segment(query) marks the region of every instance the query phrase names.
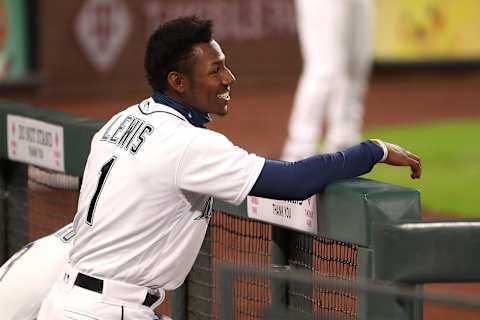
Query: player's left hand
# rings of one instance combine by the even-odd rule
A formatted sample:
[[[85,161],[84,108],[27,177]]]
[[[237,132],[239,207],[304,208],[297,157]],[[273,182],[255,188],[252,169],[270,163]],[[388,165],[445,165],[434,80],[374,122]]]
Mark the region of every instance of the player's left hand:
[[[387,158],[383,162],[390,165],[399,166],[409,166],[411,169],[411,173],[410,175],[412,179],[417,179],[421,177],[422,170],[421,159],[418,155],[416,155],[405,149],[397,145],[390,143],[385,142],[388,152]]]

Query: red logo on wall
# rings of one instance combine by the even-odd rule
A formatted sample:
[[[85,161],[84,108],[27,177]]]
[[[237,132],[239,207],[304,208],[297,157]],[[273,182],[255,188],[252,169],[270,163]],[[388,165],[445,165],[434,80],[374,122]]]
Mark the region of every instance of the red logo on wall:
[[[75,21],[75,34],[90,62],[98,69],[102,71],[107,71],[112,68],[119,54],[126,44],[128,36],[130,32],[131,24],[129,12],[123,0],[87,0],[81,9]]]

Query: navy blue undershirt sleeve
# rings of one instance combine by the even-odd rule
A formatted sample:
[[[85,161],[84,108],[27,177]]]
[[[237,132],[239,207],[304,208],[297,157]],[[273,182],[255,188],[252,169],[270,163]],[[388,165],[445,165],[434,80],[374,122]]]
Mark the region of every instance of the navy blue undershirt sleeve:
[[[329,154],[321,154],[313,156],[297,162],[290,162],[271,160],[266,160],[265,164],[260,174],[249,195],[269,198],[274,199],[297,200],[302,200],[322,191],[327,184],[337,180],[356,177],[369,172],[373,167],[383,157],[383,152],[382,148],[373,142],[368,140],[343,151]]]

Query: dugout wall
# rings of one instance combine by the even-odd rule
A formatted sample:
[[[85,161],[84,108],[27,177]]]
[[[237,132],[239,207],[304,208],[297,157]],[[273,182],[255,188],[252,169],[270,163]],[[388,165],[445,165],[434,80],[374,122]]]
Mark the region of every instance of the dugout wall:
[[[437,228],[422,228],[421,236],[408,226],[420,222],[420,195],[418,191],[364,179],[353,179],[331,184],[317,199],[317,232],[307,233],[248,218],[246,202],[237,207],[218,201],[214,202],[214,212],[207,235],[195,264],[185,284],[169,294],[166,303],[162,304],[159,311],[176,319],[224,319],[220,304],[222,298],[219,271],[223,264],[244,264],[261,269],[274,266],[280,270],[295,270],[355,283],[364,280],[380,280],[387,284],[395,280],[417,291],[421,291],[421,283],[438,279],[466,281],[478,280],[475,271],[480,266],[479,259],[471,259],[469,250],[475,250],[475,242],[463,253],[455,252],[454,259],[463,265],[464,275],[459,279],[454,269],[434,269],[429,277],[427,269],[418,266],[434,258],[440,263],[449,257],[439,254],[426,245],[421,246],[423,256],[416,256],[415,242],[436,239],[448,233],[450,242],[465,243],[480,233],[480,225],[468,225],[468,238],[464,232],[453,232],[455,225],[449,225],[439,233]],[[7,101],[0,101],[1,206],[0,211],[0,257],[4,260],[26,243],[55,231],[72,220],[76,207],[80,178],[88,153],[91,136],[101,127],[102,122],[49,111]],[[318,285],[297,283],[270,278],[259,280],[243,274],[235,279],[229,319],[257,319],[268,318],[272,312],[284,309],[296,315],[301,314],[308,318],[357,319],[422,319],[422,303],[418,300],[407,300],[397,297],[341,289],[323,288]],[[53,157],[52,163],[38,163],[48,160],[48,148],[40,152],[39,140],[27,141],[31,148],[30,158],[20,155],[20,141],[15,139],[19,123],[27,124],[32,128],[41,129],[43,134],[49,130],[52,138],[61,132],[60,143],[47,146],[58,151],[63,148],[64,153]],[[63,162],[63,173],[50,168],[58,165],[57,160]],[[413,256],[418,263],[410,263]]]

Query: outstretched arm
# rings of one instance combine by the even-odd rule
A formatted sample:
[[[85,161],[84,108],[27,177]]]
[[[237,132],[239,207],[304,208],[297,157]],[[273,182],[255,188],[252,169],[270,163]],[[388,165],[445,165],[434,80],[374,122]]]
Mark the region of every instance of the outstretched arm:
[[[369,172],[375,164],[381,161],[388,164],[398,166],[411,166],[411,178],[419,178],[421,174],[421,165],[419,157],[394,144],[386,143],[379,140],[368,140],[357,145],[340,152],[329,154],[321,154],[296,162],[290,162],[267,160],[255,184],[249,194],[253,196],[257,196],[278,199],[300,200],[305,199],[323,190],[326,185],[337,180],[356,177]]]

